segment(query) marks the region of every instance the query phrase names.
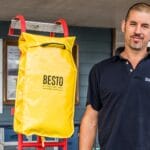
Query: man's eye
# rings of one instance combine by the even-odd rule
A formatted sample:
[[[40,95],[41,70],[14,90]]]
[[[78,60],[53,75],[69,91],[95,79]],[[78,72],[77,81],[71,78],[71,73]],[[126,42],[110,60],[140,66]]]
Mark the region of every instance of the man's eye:
[[[133,23],[130,23],[131,26],[135,26],[137,24]]]
[[[148,28],[146,29],[150,28],[150,25],[145,24],[141,26],[144,28]]]

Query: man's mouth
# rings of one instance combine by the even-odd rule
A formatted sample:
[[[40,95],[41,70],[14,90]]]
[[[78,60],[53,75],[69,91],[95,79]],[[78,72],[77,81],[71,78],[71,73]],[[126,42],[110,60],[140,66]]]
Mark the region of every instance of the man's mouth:
[[[143,38],[143,37],[135,35],[131,36],[131,38],[135,41],[133,42],[138,42],[144,39]]]

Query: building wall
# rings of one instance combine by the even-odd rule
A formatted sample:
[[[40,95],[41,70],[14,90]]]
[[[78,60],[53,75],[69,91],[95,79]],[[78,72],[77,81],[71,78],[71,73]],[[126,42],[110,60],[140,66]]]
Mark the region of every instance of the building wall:
[[[2,89],[2,63],[0,63],[0,89]],[[0,113],[2,113],[2,90],[0,90]],[[2,39],[0,39],[0,60],[3,60],[2,59]],[[3,61],[1,61],[1,62],[2,62]]]
[[[79,89],[80,101],[79,105],[76,106],[75,121],[76,123],[80,123],[81,118],[85,109],[86,97],[87,93],[88,79],[88,75],[90,70],[93,65],[94,64],[102,60],[111,56],[111,51],[112,43],[111,45],[112,39],[112,31],[111,29],[101,28],[90,28],[76,27],[72,27],[71,30],[71,34],[75,34],[77,37],[77,42],[79,46]]]

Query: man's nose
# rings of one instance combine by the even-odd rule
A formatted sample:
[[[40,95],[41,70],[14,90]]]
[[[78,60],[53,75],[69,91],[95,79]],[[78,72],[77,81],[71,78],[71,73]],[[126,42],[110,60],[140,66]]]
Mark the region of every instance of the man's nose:
[[[141,27],[142,26],[136,26],[135,31],[136,34],[140,34],[142,32]]]

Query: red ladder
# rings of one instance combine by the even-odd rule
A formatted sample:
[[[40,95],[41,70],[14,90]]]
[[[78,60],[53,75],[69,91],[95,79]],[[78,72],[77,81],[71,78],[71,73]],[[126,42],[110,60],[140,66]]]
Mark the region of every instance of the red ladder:
[[[45,150],[46,147],[62,147],[62,150],[67,150],[67,139],[61,139],[63,140],[56,142],[58,141],[47,141],[43,143],[42,142],[41,137],[39,136],[37,136],[37,140],[35,141],[30,141],[32,142],[27,141],[23,141],[23,136],[22,134],[18,134],[18,150],[23,150],[24,147],[34,147],[38,150]]]
[[[23,150],[24,147],[34,147],[38,150],[45,150],[46,147],[62,147],[62,150],[67,150],[67,139],[63,139],[58,141],[48,141],[42,142],[42,138],[39,136],[38,135],[36,141],[24,141],[23,138],[23,134],[18,134],[18,150]],[[11,108],[11,115],[15,114],[14,113],[14,108]]]

